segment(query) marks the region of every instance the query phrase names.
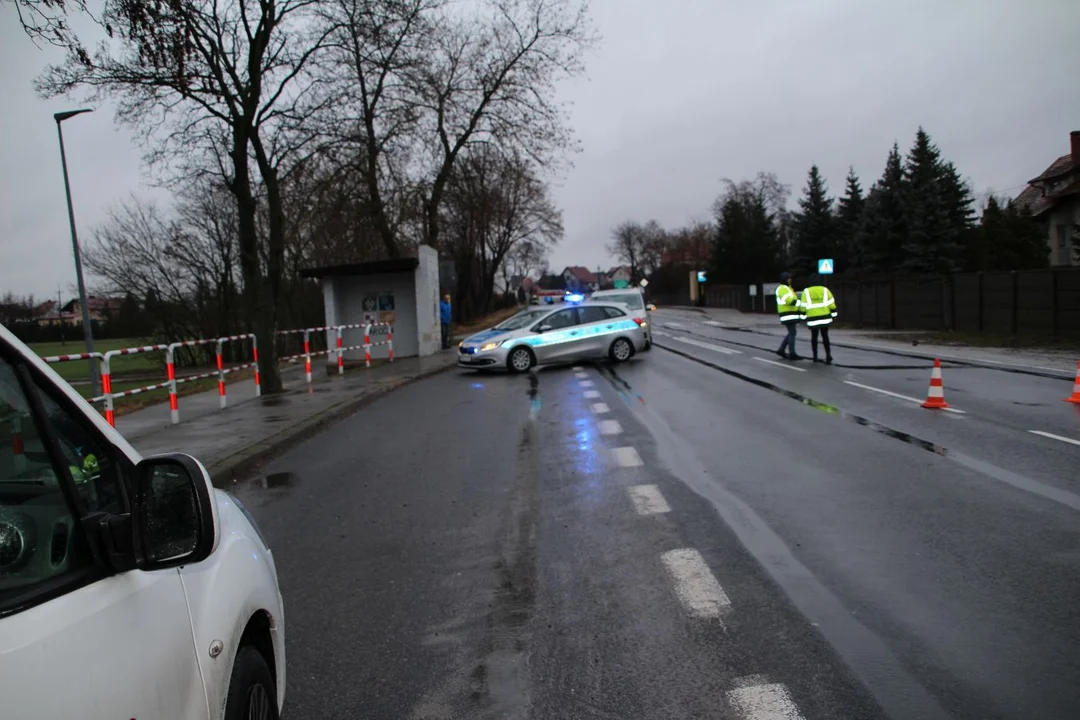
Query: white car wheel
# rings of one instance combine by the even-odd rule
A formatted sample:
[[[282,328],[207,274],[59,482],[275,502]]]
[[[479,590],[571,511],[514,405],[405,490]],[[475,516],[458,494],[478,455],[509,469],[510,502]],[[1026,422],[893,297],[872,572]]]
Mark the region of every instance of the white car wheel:
[[[508,358],[508,365],[510,370],[517,373],[523,373],[529,370],[534,364],[534,359],[532,354],[526,347],[519,347],[512,350]]]
[[[611,359],[617,362],[626,362],[633,354],[633,347],[627,339],[623,338],[617,338],[612,344],[610,351]]]

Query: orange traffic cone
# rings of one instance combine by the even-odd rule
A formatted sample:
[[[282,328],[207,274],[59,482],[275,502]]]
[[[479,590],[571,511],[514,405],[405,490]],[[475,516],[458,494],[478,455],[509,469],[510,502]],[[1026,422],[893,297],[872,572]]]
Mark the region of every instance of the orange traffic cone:
[[[922,403],[922,407],[933,409],[943,409],[949,407],[944,398],[941,366],[940,359],[935,359],[929,386],[927,399]]]
[[[1071,396],[1064,399],[1068,402],[1080,404],[1080,360],[1077,363],[1077,371]]]

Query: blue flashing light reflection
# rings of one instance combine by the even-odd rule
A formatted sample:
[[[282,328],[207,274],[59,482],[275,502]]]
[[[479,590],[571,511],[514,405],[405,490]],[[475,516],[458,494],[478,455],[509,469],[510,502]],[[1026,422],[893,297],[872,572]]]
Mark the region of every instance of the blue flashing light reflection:
[[[584,299],[584,295],[580,294],[567,294],[564,299],[564,302],[575,303],[582,302]]]

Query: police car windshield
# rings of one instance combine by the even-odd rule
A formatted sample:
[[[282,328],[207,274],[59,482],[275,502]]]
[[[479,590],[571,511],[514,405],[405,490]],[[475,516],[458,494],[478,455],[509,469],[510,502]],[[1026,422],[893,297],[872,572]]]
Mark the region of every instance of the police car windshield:
[[[550,308],[538,310],[529,310],[518,313],[492,329],[497,330],[503,330],[507,331],[520,329],[526,327],[536,320],[550,312]]]
[[[638,293],[627,293],[621,294],[605,295],[594,299],[597,301],[612,302],[624,304],[633,309],[640,309],[644,307],[642,296]]]

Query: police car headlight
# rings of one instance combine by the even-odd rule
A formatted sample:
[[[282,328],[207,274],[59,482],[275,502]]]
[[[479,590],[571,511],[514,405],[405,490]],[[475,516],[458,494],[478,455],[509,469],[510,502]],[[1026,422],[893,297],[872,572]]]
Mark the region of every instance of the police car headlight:
[[[483,345],[478,349],[481,351],[485,351],[492,350],[498,347],[501,343],[491,342],[492,343],[487,343]]]

